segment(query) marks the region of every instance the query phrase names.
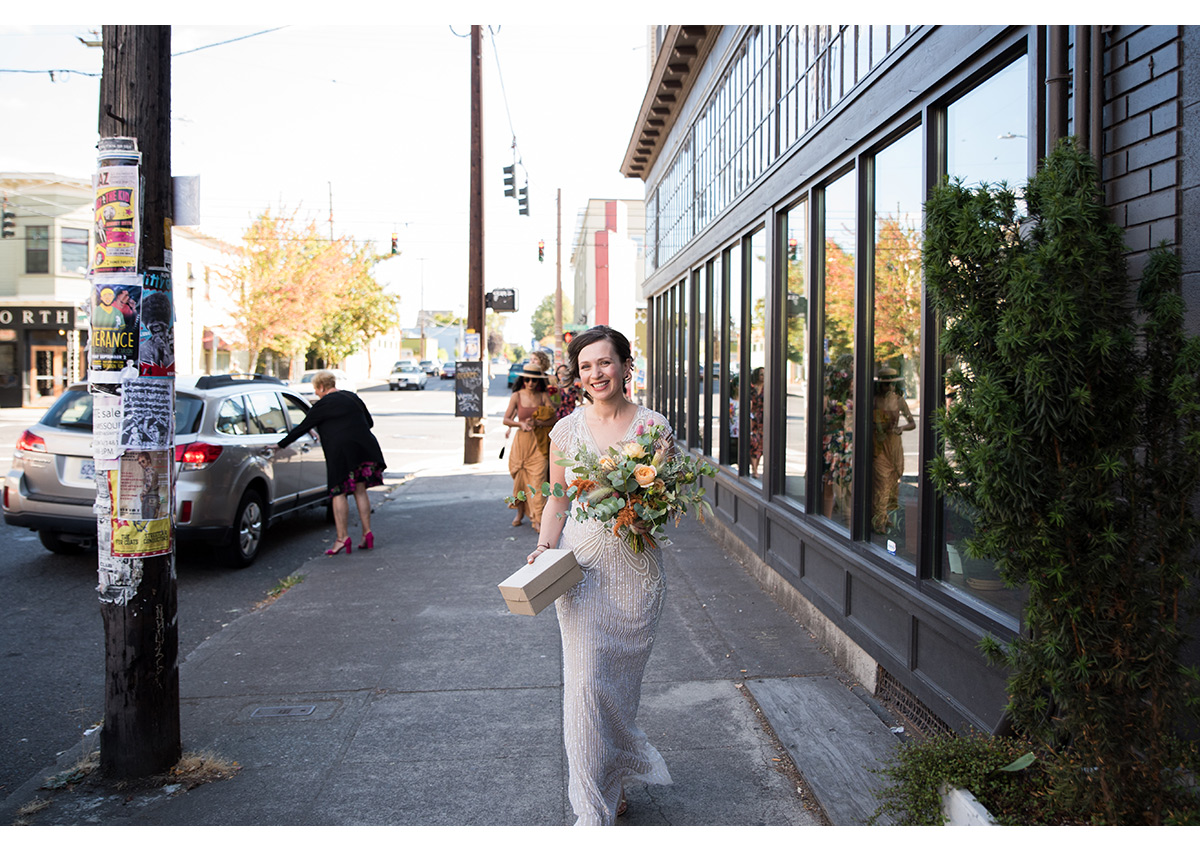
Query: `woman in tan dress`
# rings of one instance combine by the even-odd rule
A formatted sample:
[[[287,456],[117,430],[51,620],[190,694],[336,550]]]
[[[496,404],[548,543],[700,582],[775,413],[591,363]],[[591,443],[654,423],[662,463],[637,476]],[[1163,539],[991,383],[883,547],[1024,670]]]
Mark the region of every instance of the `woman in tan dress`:
[[[513,496],[523,491],[527,498],[523,501],[516,501],[514,507],[518,514],[511,525],[519,526],[527,513],[535,532],[539,530],[545,499],[541,490],[542,484],[548,481],[549,467],[550,430],[554,423],[554,409],[548,391],[545,371],[538,368],[538,361],[531,360],[530,364],[516,377],[511,398],[503,420],[504,425],[518,429],[509,454],[509,470],[514,480]]]

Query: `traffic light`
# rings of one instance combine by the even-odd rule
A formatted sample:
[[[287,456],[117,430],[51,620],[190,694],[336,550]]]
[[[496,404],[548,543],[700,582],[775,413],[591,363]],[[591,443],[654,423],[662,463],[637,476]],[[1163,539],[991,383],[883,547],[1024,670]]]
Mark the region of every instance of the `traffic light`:
[[[789,261],[794,262],[797,260],[798,245],[798,241],[794,236],[788,239],[788,253]]]
[[[573,339],[574,333],[573,331],[563,331],[563,342],[564,346],[569,345]]]
[[[5,207],[2,214],[2,238],[11,238],[15,236],[15,213],[9,210]]]
[[[528,186],[527,184],[520,189],[520,194],[518,195],[519,215],[529,216],[528,190]]]
[[[538,248],[538,262],[544,262],[544,241],[539,239]]]
[[[517,193],[515,185],[515,166],[507,166],[503,168],[505,176],[504,178],[505,188],[504,196],[508,197],[516,197]]]
[[[398,237],[396,233],[393,233],[391,237],[391,254],[398,254]]]

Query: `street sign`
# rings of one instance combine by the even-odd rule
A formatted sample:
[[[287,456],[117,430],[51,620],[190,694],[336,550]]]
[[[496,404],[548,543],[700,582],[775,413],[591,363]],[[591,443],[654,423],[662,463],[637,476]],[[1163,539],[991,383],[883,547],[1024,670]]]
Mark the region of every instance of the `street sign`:
[[[494,290],[486,294],[487,307],[491,308],[494,312],[516,312],[518,308],[517,290],[510,288],[503,288]]]

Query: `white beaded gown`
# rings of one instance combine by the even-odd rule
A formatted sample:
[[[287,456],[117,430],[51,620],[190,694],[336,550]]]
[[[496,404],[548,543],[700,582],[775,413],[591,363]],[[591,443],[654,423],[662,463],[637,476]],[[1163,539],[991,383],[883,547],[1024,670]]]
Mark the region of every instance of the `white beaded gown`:
[[[563,646],[564,684],[564,737],[569,769],[568,795],[579,825],[613,825],[623,786],[633,782],[671,784],[666,764],[636,723],[642,680],[665,596],[665,580],[654,549],[639,553],[596,521],[579,522],[569,512],[559,546],[572,549],[585,578],[555,602]],[[584,419],[585,409],[580,408],[556,424],[550,438],[561,453],[572,457],[581,445],[600,454],[609,448],[597,445]],[[650,420],[666,425],[663,417],[640,405],[624,439],[631,439],[638,426]],[[567,486],[577,477],[567,468]]]

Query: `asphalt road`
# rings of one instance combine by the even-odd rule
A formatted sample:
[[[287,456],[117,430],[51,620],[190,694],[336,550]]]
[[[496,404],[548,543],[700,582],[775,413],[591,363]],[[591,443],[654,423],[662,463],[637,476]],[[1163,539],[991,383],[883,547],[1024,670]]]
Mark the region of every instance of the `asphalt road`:
[[[0,581],[5,589],[5,617],[0,620],[0,788],[0,798],[9,795],[103,720],[105,663],[102,619],[96,592],[95,554],[64,556],[51,554],[41,546],[34,531],[0,524]],[[258,560],[249,568],[237,571],[220,564],[204,546],[181,547],[176,554],[180,660],[231,621],[264,600],[281,581],[331,544],[335,534],[322,509],[317,508],[271,526]],[[441,466],[457,466],[463,462],[463,421],[454,417],[453,381],[431,379],[425,391],[389,391],[385,382],[359,389],[375,420],[374,430],[389,465],[384,485],[397,486],[415,471]],[[490,422],[484,452],[498,454],[505,432],[500,420],[509,396],[504,375],[493,379],[485,406]],[[0,469],[7,469],[17,437],[39,412],[0,411]]]

